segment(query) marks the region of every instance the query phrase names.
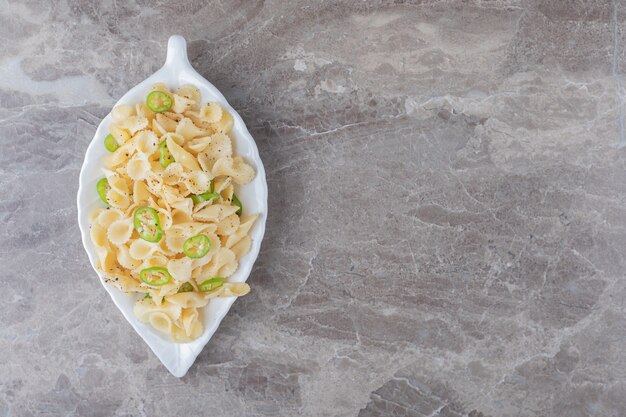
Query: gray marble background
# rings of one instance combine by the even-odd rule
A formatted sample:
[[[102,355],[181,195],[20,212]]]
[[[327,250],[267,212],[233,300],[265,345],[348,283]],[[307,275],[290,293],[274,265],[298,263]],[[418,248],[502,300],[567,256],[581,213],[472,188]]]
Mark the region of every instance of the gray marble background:
[[[0,416],[471,416],[626,416],[626,160],[622,71],[626,71],[626,1],[561,0],[383,1],[145,1],[3,1],[0,9]],[[119,96],[162,65],[167,38],[176,32],[187,37],[191,62],[239,110],[256,140],[268,173],[270,214],[260,257],[250,279],[254,291],[237,302],[186,377],[172,377],[117,311],[98,282],[81,245],[76,219],[75,197],[83,154],[99,122]]]

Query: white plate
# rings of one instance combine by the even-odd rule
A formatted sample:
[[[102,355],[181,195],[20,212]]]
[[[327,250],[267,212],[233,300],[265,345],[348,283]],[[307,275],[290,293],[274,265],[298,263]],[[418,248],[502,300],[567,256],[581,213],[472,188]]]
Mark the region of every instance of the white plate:
[[[103,276],[96,268],[97,257],[89,233],[89,213],[97,207],[103,207],[96,190],[96,183],[102,176],[102,158],[107,152],[103,144],[112,120],[110,113],[101,122],[87,150],[80,174],[77,199],[78,211],[78,220],[84,246],[92,265],[98,274],[102,284],[126,319],[173,375],[177,377],[184,376],[215,331],[235,300],[235,297],[212,299],[204,311],[203,323],[205,328],[203,335],[192,342],[183,344],[174,343],[148,325],[137,320],[133,313],[135,296],[128,295],[104,283]],[[193,84],[200,89],[203,102],[210,101],[218,102],[234,117],[234,125],[231,136],[234,140],[234,149],[237,154],[243,157],[256,168],[256,177],[250,184],[239,186],[237,194],[243,204],[245,212],[250,214],[259,213],[259,218],[251,230],[252,248],[241,260],[238,270],[229,280],[233,282],[246,282],[259,252],[264,233],[267,214],[267,186],[264,168],[255,143],[238,113],[230,106],[220,91],[193,69],[188,59],[185,39],[177,35],[169,38],[165,65],[158,71],[125,94],[116,104],[131,104],[143,101],[150,86],[159,81],[173,88],[186,84]]]

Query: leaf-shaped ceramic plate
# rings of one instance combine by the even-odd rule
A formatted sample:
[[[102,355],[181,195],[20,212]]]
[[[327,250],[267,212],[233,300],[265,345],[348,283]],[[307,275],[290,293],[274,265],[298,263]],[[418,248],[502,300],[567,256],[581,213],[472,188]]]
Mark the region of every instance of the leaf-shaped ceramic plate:
[[[102,158],[107,152],[103,146],[103,142],[112,121],[110,113],[101,122],[87,150],[80,174],[77,202],[78,208],[78,220],[83,243],[92,265],[98,274],[104,287],[127,320],[172,374],[178,377],[184,376],[204,347],[208,342],[229,310],[236,297],[212,299],[204,311],[203,323],[205,328],[202,336],[190,343],[180,344],[174,343],[148,325],[137,320],[133,313],[135,297],[122,292],[105,283],[102,275],[96,268],[97,256],[89,235],[89,214],[94,208],[103,206],[96,192],[96,182],[103,177],[102,169]],[[165,65],[158,71],[125,94],[116,104],[131,104],[141,102],[145,99],[148,90],[154,83],[161,82],[173,89],[185,84],[193,84],[200,89],[203,102],[209,101],[218,102],[234,117],[234,126],[231,133],[236,154],[242,156],[256,168],[256,177],[251,183],[238,188],[238,196],[242,202],[247,213],[260,213],[259,217],[249,234],[253,242],[250,252],[241,259],[239,267],[235,274],[229,280],[233,282],[246,282],[259,252],[264,233],[267,214],[267,186],[264,168],[255,143],[238,113],[230,106],[218,89],[196,72],[189,63],[185,40],[180,36],[172,36],[169,40]]]

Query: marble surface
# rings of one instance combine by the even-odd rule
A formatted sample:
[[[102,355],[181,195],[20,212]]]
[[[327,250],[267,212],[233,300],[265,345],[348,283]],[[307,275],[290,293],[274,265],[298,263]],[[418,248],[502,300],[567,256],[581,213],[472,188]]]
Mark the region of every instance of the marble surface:
[[[0,416],[446,416],[626,416],[626,258],[626,164],[623,75],[626,70],[626,1],[519,0],[322,2],[294,1],[7,1],[0,8],[0,264]],[[258,144],[268,174],[270,214],[260,257],[250,279],[254,291],[238,302],[184,379],[171,376],[121,316],[100,286],[81,246],[76,219],[75,199],[82,156],[101,118],[124,92],[162,65],[167,38],[176,32],[187,37],[191,62],[241,113]]]

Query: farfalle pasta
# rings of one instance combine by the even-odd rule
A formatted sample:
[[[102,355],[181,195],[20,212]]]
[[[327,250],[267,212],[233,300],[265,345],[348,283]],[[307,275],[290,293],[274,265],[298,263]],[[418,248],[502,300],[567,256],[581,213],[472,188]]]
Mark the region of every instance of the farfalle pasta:
[[[200,317],[202,309],[215,297],[243,296],[249,292],[248,284],[228,282],[228,278],[237,270],[240,258],[250,250],[252,243],[249,232],[258,214],[246,215],[236,193],[236,187],[253,181],[255,169],[235,153],[229,133],[233,125],[233,117],[218,103],[201,103],[200,91],[193,85],[185,85],[173,91],[163,84],[156,84],[148,92],[145,103],[116,106],[111,113],[113,121],[103,144],[110,153],[104,160],[103,178],[97,183],[97,192],[106,206],[95,210],[91,215],[90,235],[98,257],[97,266],[104,274],[107,282],[123,291],[140,294],[133,311],[138,318],[177,342],[183,343],[199,338],[204,328]]]

